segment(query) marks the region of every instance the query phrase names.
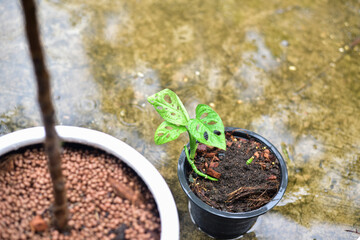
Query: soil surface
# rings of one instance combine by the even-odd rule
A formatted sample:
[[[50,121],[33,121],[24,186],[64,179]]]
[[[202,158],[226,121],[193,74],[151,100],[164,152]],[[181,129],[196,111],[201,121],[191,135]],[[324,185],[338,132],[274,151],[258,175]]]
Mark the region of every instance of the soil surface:
[[[252,139],[237,138],[227,131],[226,135],[227,147],[226,151],[200,144],[199,143],[195,160],[195,164],[199,170],[211,176],[218,178],[220,181],[211,181],[199,176],[191,170],[189,177],[189,183],[192,190],[200,199],[209,205],[220,210],[230,212],[244,212],[256,209],[268,203],[276,194],[280,185],[281,177],[279,161],[271,151],[263,144]],[[245,163],[252,157],[255,159],[248,165]]]
[[[35,146],[7,154],[0,159],[0,239],[101,239],[105,240],[116,239],[160,239],[160,220],[155,201],[146,186],[133,170],[129,168],[117,158],[102,151],[80,145],[68,144],[63,147],[62,159],[63,173],[67,180],[66,184],[70,217],[69,222],[69,231],[62,233],[55,230],[51,222],[53,197],[50,177],[47,166],[47,159],[41,146]]]

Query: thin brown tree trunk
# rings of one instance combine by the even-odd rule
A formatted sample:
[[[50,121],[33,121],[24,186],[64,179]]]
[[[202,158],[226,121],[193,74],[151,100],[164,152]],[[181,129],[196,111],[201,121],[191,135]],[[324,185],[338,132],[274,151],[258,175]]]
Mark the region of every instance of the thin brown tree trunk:
[[[36,8],[34,0],[21,0],[25,17],[26,33],[32,58],[34,68],[37,81],[38,95],[38,100],[42,114],[42,118],[46,134],[45,143],[45,147],[48,157],[48,165],[53,185],[53,190],[55,202],[54,203],[54,218],[55,226],[60,230],[65,230],[67,226],[68,214],[66,192],[65,183],[65,179],[62,174],[61,163],[61,156],[60,154],[61,150],[60,141],[55,128],[55,111],[52,102],[49,75],[45,63],[40,39],[38,23],[36,15]]]

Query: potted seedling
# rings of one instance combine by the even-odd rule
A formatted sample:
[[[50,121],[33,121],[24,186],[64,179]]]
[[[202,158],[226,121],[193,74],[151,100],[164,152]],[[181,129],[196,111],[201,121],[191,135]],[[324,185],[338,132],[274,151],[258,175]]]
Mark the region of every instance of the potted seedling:
[[[189,209],[191,218],[198,227],[210,236],[221,239],[230,239],[238,237],[248,231],[253,225],[258,217],[271,209],[280,201],[286,190],[288,178],[285,162],[278,150],[268,141],[260,135],[244,129],[230,128],[225,128],[219,115],[207,105],[199,104],[196,108],[196,117],[191,119],[178,96],[172,90],[165,89],[147,98],[164,120],[155,132],[154,140],[156,144],[163,144],[178,138],[182,133],[187,132],[189,136],[189,143],[183,149],[178,162],[178,175],[180,183],[189,200]]]
[[[68,126],[54,126],[56,121],[54,108],[51,101],[50,78],[46,68],[38,30],[34,0],[22,0],[29,48],[33,62],[38,88],[38,98],[44,127],[37,127],[20,130],[0,137],[0,239],[163,239],[179,239],[179,225],[176,206],[169,188],[160,174],[150,162],[134,149],[123,142],[107,134],[88,129]]]

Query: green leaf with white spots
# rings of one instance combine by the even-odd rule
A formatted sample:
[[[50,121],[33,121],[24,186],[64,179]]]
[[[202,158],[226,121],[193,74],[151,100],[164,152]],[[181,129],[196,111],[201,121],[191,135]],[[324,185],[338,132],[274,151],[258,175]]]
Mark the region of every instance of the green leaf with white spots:
[[[155,143],[159,145],[162,144],[169,142],[178,138],[183,132],[187,131],[186,127],[182,126],[175,125],[166,121],[164,121],[157,129],[155,133],[154,139]]]
[[[199,142],[207,145],[216,147],[222,149],[226,150],[226,143],[224,130],[224,126],[220,117],[212,108],[204,104],[199,104],[196,109],[196,118],[190,120],[190,123],[188,127],[189,131]]]
[[[156,110],[161,116],[164,120],[170,123],[177,125],[186,126],[190,119],[188,114],[183,104],[177,95],[172,91],[168,89],[165,89],[147,98],[148,102],[153,105]]]

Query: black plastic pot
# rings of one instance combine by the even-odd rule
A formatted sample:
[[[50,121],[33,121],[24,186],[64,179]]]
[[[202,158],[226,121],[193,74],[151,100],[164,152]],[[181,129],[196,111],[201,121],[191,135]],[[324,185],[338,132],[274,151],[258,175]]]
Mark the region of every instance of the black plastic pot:
[[[285,192],[288,181],[288,175],[285,161],[278,150],[267,140],[261,136],[248,130],[228,127],[224,130],[228,132],[233,131],[234,136],[247,139],[252,138],[266,145],[269,150],[276,156],[280,163],[281,175],[281,181],[278,193],[273,198],[269,203],[255,210],[247,212],[234,213],[222,211],[211,207],[198,198],[191,190],[188,183],[188,177],[187,173],[190,171],[191,167],[187,162],[184,150],[181,153],[178,164],[178,176],[181,186],[189,199],[189,212],[194,223],[204,232],[212,237],[219,239],[231,239],[236,238],[246,233],[254,224],[259,216],[267,212],[278,204]]]

